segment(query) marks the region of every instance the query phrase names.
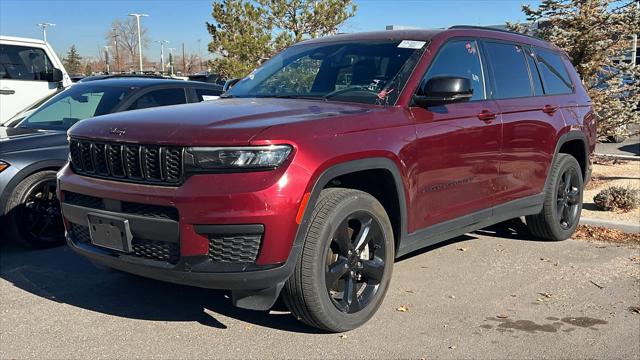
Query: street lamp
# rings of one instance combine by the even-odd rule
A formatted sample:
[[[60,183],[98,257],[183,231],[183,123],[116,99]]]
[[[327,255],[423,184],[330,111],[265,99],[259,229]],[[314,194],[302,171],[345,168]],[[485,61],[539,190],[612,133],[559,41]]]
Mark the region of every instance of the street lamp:
[[[106,74],[110,74],[109,61],[109,50],[110,46],[106,45],[104,46],[105,52],[104,51],[105,56]]]
[[[174,74],[174,60],[173,51],[177,49],[174,48],[168,48],[169,52],[170,52],[169,57],[169,61],[170,73],[172,77]]]
[[[56,25],[56,24],[45,22],[37,24],[37,26],[41,27],[43,31],[43,36],[44,42],[47,42],[46,29],[48,27],[52,27]]]
[[[141,73],[143,71],[142,52],[141,36],[140,23],[140,17],[146,17],[150,16],[148,14],[136,13],[130,13],[129,16],[132,16],[136,18],[137,26],[138,41],[139,59],[139,69]]]
[[[120,72],[120,61],[118,45],[118,39],[119,35],[116,28],[113,28],[113,32],[114,32],[112,37],[114,38],[115,46],[115,58],[116,72]]]
[[[162,69],[161,73],[164,74],[165,69],[164,56],[164,45],[169,43],[169,41],[165,40],[159,40],[155,42],[157,42],[160,43],[161,47],[161,69]]]

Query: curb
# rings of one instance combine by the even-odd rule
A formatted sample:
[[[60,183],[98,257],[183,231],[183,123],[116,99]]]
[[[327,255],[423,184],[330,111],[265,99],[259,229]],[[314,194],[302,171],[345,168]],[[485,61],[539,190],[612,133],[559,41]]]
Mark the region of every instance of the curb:
[[[580,224],[583,225],[599,226],[604,227],[617,229],[626,233],[640,233],[640,223],[631,223],[615,221],[606,220],[594,218],[580,218]]]
[[[607,157],[610,158],[635,161],[640,161],[640,156],[634,155],[626,155],[614,154],[610,154],[594,153],[595,156]]]

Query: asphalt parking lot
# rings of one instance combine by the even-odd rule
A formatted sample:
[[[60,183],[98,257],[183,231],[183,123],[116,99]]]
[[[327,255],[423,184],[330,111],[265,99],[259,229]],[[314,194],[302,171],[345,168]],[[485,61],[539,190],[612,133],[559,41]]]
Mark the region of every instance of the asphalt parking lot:
[[[614,245],[569,240],[555,243],[533,241],[501,225],[456,239],[403,259],[396,263],[391,287],[378,314],[363,327],[345,334],[319,333],[298,323],[281,306],[270,314],[233,308],[223,292],[173,285],[97,268],[65,247],[38,251],[28,250],[4,242],[0,250],[0,358],[270,358],[640,358],[640,315],[630,309],[640,306],[640,249]]]

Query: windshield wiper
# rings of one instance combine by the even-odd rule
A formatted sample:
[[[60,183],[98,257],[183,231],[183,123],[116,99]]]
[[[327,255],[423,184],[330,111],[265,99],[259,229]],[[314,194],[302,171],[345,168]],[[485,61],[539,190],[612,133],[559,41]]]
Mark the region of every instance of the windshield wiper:
[[[294,99],[300,99],[317,100],[321,100],[326,101],[325,97],[320,96],[302,95],[269,95],[265,96],[256,96],[259,98],[273,98]]]

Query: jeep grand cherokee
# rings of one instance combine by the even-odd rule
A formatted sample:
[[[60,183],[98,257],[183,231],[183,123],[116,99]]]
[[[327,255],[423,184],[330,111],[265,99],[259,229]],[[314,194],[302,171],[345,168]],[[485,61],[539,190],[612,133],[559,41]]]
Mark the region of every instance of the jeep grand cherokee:
[[[71,161],[58,175],[60,196],[69,246],[80,254],[107,266],[147,277],[208,288],[230,289],[235,306],[259,310],[268,310],[281,294],[294,316],[309,325],[332,331],[345,331],[362,325],[376,312],[388,288],[395,259],[425,246],[522,215],[533,234],[541,239],[562,240],[572,235],[580,218],[583,186],[590,173],[589,154],[594,150],[595,124],[591,103],[565,52],[541,40],[509,32],[463,26],[440,30],[391,31],[341,35],[305,41],[288,48],[240,81],[220,101],[115,114],[79,123],[69,130]]]

